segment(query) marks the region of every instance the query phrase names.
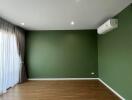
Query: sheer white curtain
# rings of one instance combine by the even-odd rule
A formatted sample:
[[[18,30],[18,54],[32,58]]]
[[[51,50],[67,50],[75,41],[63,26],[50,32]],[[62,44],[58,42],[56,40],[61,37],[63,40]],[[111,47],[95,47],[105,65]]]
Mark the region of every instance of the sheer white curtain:
[[[19,81],[20,70],[21,64],[21,59],[20,59],[18,50],[17,45],[17,40],[15,34],[9,33],[11,31],[7,32],[9,31],[0,30],[0,94],[1,94],[5,93],[8,88],[12,87],[18,83]]]

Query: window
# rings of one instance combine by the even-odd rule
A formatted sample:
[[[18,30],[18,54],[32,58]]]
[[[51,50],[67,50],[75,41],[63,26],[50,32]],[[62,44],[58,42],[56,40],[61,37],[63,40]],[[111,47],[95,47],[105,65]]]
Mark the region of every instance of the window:
[[[20,64],[20,58],[18,52],[17,46],[16,37],[14,34],[6,32],[7,31],[0,30],[0,93],[5,93],[8,88],[11,87],[12,87],[19,82]]]

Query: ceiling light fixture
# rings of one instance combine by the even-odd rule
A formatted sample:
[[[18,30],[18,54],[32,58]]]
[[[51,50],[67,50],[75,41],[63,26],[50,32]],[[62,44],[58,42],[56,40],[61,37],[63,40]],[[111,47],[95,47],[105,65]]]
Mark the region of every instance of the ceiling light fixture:
[[[73,26],[75,24],[74,20],[73,22],[72,20],[70,24]]]
[[[24,23],[19,23],[23,26],[24,26]]]

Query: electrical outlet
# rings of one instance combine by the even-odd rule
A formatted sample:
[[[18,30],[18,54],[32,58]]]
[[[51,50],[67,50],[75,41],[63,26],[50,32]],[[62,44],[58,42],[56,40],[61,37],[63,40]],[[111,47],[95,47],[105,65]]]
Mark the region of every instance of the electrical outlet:
[[[92,72],[91,71],[91,75],[94,75],[96,73]]]

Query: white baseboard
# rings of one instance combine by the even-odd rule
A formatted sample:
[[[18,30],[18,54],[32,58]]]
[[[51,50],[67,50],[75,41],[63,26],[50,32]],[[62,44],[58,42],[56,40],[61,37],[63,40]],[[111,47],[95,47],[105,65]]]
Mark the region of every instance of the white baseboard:
[[[125,100],[125,98],[123,97],[117,92],[108,85],[102,80],[99,78],[98,80],[103,84],[116,95],[122,100]]]
[[[123,97],[117,92],[108,85],[102,80],[99,78],[29,78],[28,80],[41,81],[46,81],[46,80],[50,81],[51,79],[51,81],[55,80],[53,81],[58,80],[98,80],[99,81],[104,85],[111,91],[116,95],[122,100],[125,100],[125,98]]]
[[[40,81],[47,80],[98,80],[100,78],[30,78],[27,80],[36,80]]]

